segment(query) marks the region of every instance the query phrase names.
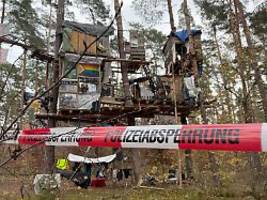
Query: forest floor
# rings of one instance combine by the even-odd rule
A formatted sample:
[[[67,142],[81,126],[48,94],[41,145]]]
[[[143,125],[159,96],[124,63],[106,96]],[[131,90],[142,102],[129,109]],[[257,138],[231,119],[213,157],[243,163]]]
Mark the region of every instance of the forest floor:
[[[247,193],[239,192],[235,189],[227,188],[229,189],[221,189],[218,191],[213,191],[209,189],[205,190],[199,188],[195,186],[184,185],[182,189],[177,185],[171,184],[158,185],[151,187],[140,187],[128,185],[127,187],[120,185],[112,185],[110,182],[107,187],[99,188],[80,189],[68,181],[64,180],[61,185],[60,191],[53,194],[34,195],[32,185],[32,177],[28,177],[23,179],[9,176],[0,176],[0,200],[70,200],[143,200],[141,199],[148,200],[218,200],[254,200],[254,198]]]
[[[21,191],[17,184],[11,185],[6,185],[4,191],[3,184],[1,187],[0,200],[23,200],[21,199],[30,200],[143,200],[141,199],[148,200],[218,200],[253,200],[254,198],[250,196],[240,196],[236,195],[226,192],[222,194],[221,193],[207,192],[194,187],[188,186],[182,189],[177,186],[173,185],[168,185],[163,188],[153,187],[149,188],[137,187],[127,187],[127,188],[120,186],[109,186],[102,188],[96,188],[80,189],[76,187],[71,187],[63,188],[58,193],[52,194],[34,195],[33,192],[29,193],[24,193],[23,199],[21,196]]]

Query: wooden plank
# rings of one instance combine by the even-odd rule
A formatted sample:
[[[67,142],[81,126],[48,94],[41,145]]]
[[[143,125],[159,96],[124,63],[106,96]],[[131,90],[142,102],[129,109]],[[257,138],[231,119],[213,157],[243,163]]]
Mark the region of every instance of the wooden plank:
[[[136,60],[121,59],[119,58],[107,58],[102,61],[104,62],[120,62],[135,63],[144,64],[146,65],[154,63],[150,61]]]
[[[85,34],[81,33],[79,33],[79,38],[78,47],[79,47],[78,51],[79,53],[83,52],[85,48],[84,44],[85,38]]]
[[[71,42],[70,40],[71,44],[71,52],[78,52],[79,48],[79,33],[76,31],[72,31],[71,34]]]
[[[62,114],[42,113],[38,113],[34,116],[38,119],[47,119],[48,117],[51,118],[56,119],[60,121],[81,121],[90,122],[94,122],[94,123],[100,120],[106,120],[111,118],[115,116],[114,115],[110,115],[96,114],[78,114],[80,115],[74,114]]]
[[[95,42],[87,51],[88,54],[92,55],[96,55],[97,51],[97,46]],[[92,35],[87,35],[86,37],[86,41],[87,45],[89,45],[95,41],[96,37]]]
[[[124,102],[120,101],[116,101],[115,98],[109,97],[102,97],[101,100],[101,104],[109,104],[120,105],[124,105]]]

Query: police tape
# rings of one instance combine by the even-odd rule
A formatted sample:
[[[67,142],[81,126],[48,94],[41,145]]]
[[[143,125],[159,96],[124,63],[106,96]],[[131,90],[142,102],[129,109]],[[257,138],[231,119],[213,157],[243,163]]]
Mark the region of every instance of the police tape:
[[[58,128],[47,128],[27,130],[22,130],[15,138],[11,139],[9,134],[5,135],[5,143],[11,144],[15,144],[15,143],[28,145],[35,144],[41,141],[46,140],[43,145],[52,146],[81,146],[102,147],[125,148],[139,148],[162,149],[181,149],[204,150],[240,151],[246,151],[263,152],[267,151],[267,124],[228,124],[206,125],[158,125],[136,126],[123,126],[82,128],[78,129],[74,127]],[[63,135],[61,134],[68,133],[70,134]]]

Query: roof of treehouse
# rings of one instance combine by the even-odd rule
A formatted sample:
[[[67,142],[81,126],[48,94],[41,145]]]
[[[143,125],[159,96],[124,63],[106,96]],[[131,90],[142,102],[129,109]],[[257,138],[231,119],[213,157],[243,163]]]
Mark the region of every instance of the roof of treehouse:
[[[102,34],[107,28],[107,27],[100,23],[96,24],[92,24],[80,23],[72,21],[64,21],[63,27],[68,28],[70,28],[72,30],[84,33],[89,35],[93,35],[98,36]],[[106,36],[112,35],[114,31],[114,28],[110,28],[105,35]]]
[[[187,30],[182,30],[175,32],[174,35],[172,33],[169,35],[177,37],[180,41],[185,42],[189,39],[189,35]],[[191,31],[193,35],[194,36],[203,34],[202,33],[202,31],[197,29],[191,29]]]
[[[165,49],[170,38],[173,37],[177,38],[177,39],[183,43],[187,42],[189,38],[189,35],[187,30],[183,29],[181,30],[174,32],[176,33],[171,32],[168,36],[168,40],[165,43],[163,49],[164,52],[165,50]],[[202,34],[202,31],[199,29],[191,29],[193,36],[200,35]]]
[[[114,30],[113,28],[106,29],[109,27],[103,26],[105,25],[99,23],[97,24],[87,24],[70,21],[65,21],[63,25],[64,29],[63,38],[63,51],[65,52],[77,54],[81,54],[82,53],[86,50],[85,54],[87,55],[98,56],[102,56],[107,57],[109,54],[110,49],[109,36],[113,34]],[[103,37],[99,38],[96,42],[96,38],[102,35],[106,30],[106,32]],[[87,46],[90,47],[86,49]]]

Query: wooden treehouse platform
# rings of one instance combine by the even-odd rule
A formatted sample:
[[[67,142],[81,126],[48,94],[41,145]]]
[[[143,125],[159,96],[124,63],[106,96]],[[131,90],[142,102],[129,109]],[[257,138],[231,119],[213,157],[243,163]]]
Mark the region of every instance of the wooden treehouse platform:
[[[51,118],[55,119],[59,121],[71,121],[76,122],[78,121],[92,123],[97,123],[108,120],[124,118],[128,117],[132,117],[139,118],[137,117],[148,118],[152,118],[156,115],[166,115],[173,116],[175,115],[174,110],[174,105],[170,104],[162,105],[164,104],[153,104],[149,103],[143,103],[135,104],[130,107],[126,107],[123,105],[117,106],[119,105],[110,104],[100,108],[100,110],[98,111],[81,110],[75,109],[60,110],[57,114],[45,113],[36,113],[35,116],[38,119],[46,119]],[[192,111],[198,109],[198,106],[186,106],[179,105],[177,108],[178,115],[184,114],[188,114]]]

